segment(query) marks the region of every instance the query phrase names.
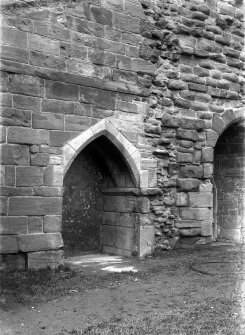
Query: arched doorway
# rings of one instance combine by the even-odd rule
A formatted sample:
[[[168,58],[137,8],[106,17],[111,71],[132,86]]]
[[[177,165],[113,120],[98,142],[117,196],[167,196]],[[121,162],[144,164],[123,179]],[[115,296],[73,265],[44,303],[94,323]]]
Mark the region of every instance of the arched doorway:
[[[140,225],[142,213],[149,213],[149,200],[141,194],[140,189],[141,182],[140,157],[139,150],[126,139],[109,120],[104,119],[66,144],[63,149],[64,155],[64,166],[62,232],[64,243],[65,257],[80,255],[84,253],[97,251],[120,255],[130,256],[135,253],[140,253],[142,242],[139,237],[141,229]]]
[[[228,127],[221,135],[216,144],[214,154],[214,183],[215,187],[214,196],[215,200],[214,207],[214,218],[217,229],[217,237],[219,241],[224,241],[240,243],[245,243],[243,234],[245,226],[244,217],[245,185],[244,181],[245,163],[245,126],[244,121],[237,121]]]

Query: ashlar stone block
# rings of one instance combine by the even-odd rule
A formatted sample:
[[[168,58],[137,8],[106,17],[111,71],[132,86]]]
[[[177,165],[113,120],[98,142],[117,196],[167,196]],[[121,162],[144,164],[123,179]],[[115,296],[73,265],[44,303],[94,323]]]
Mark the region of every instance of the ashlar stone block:
[[[29,215],[27,216],[49,215],[56,215],[61,214],[62,210],[62,197],[26,197],[11,197],[9,200],[9,215],[14,216],[22,216]]]
[[[152,253],[153,247],[155,243],[155,227],[153,226],[147,225],[149,226],[140,226],[139,229],[139,257],[143,257],[148,255]]]
[[[20,251],[25,252],[33,251],[50,250],[57,249],[63,247],[63,242],[62,237],[60,233],[47,233],[43,234],[37,234],[19,235],[18,238],[19,247]]]
[[[49,233],[60,232],[61,230],[61,226],[62,216],[60,215],[48,215],[44,217],[44,224],[43,229],[45,233]]]
[[[212,236],[213,234],[213,228],[212,221],[210,220],[206,220],[201,222],[201,235],[204,236]]]
[[[193,208],[197,207],[200,208],[204,207],[205,208],[212,208],[213,206],[213,194],[209,192],[190,192],[188,193],[189,197],[189,206]]]
[[[178,178],[177,181],[177,187],[179,187],[179,189],[185,191],[189,191],[197,189],[200,183],[200,180],[192,178]]]
[[[7,217],[2,216],[1,218],[0,216],[0,234],[3,235],[14,235],[23,234],[27,233],[27,226],[28,218],[26,217],[11,217],[5,216]]]
[[[17,238],[16,234],[15,236],[11,235],[3,235],[5,236],[0,236],[0,253],[17,253],[19,250]]]
[[[184,207],[189,205],[188,194],[184,192],[178,192],[180,193],[176,193],[176,206],[179,207]]]
[[[38,186],[43,185],[43,168],[41,167],[17,167],[16,170],[16,186]]]
[[[28,146],[22,145],[13,145],[5,144],[0,146],[0,163],[3,165],[22,165],[24,166],[29,165],[29,150]]]

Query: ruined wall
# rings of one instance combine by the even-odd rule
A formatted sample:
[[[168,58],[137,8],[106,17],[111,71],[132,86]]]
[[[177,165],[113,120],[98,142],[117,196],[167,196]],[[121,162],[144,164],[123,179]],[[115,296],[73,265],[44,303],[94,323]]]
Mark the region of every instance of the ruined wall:
[[[143,5],[151,23],[151,29],[144,31],[145,39],[140,49],[140,56],[146,60],[150,60],[157,65],[149,99],[149,107],[145,121],[145,130],[148,143],[155,148],[151,151],[157,158],[157,164],[153,167],[157,172],[157,186],[163,190],[163,196],[159,196],[151,201],[157,237],[156,241],[160,249],[167,249],[176,243],[179,234],[182,238],[182,243],[205,243],[213,239],[213,192],[212,188],[214,147],[219,136],[222,132],[235,118],[234,113],[244,118],[243,111],[237,112],[244,104],[244,18],[243,5],[241,1],[205,1],[171,1],[155,2],[155,6],[151,6],[144,0]]]
[[[147,211],[141,210],[138,239],[147,246],[146,251],[152,250],[152,233],[155,229],[157,249],[167,249],[176,244],[180,237],[188,243],[205,243],[212,240],[213,228],[213,198],[212,187],[214,147],[219,136],[231,122],[244,117],[244,21],[243,4],[240,0],[220,1],[134,0],[91,0],[74,2],[63,0],[43,3],[38,1],[29,4],[13,1],[3,5],[1,61],[1,125],[1,175],[2,191],[1,252],[7,254],[11,253],[23,258],[19,252],[27,256],[29,266],[59,263],[63,244],[60,230],[64,168],[71,156],[64,145],[106,118],[122,143],[131,143],[134,147],[131,154],[137,157],[137,172],[140,176],[138,198],[146,202]]]

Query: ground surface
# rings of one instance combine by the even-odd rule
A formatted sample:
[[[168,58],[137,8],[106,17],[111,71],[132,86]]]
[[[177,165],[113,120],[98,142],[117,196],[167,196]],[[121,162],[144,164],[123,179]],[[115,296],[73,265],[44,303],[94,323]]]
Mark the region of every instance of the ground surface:
[[[94,267],[79,270],[72,281],[67,282],[70,287],[55,300],[42,303],[40,297],[25,305],[18,303],[8,303],[0,313],[2,322],[2,334],[0,325],[0,334],[37,335],[99,334],[106,335],[128,334],[147,335],[151,334],[172,335],[245,335],[245,268],[243,264],[243,258],[245,264],[245,250],[234,246],[217,246],[210,248],[203,248],[199,250],[178,250],[156,258],[150,258],[143,261],[131,260],[131,265],[139,270],[137,273],[113,275],[100,270],[96,271]],[[82,283],[85,273],[87,284]],[[4,299],[14,299],[5,294]],[[51,295],[49,299],[56,298]]]

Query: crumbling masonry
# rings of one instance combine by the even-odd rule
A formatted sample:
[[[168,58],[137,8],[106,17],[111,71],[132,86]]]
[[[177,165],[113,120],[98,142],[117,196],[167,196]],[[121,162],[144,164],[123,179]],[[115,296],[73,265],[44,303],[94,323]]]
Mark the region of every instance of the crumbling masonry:
[[[85,251],[98,251],[129,256],[146,256],[154,251],[209,243],[218,239],[244,244],[244,133],[244,83],[245,79],[244,26],[244,8],[242,0],[55,0],[8,1],[2,1],[1,92],[1,196],[0,249],[2,266],[11,267],[54,267],[61,263],[64,256],[75,255]]]

